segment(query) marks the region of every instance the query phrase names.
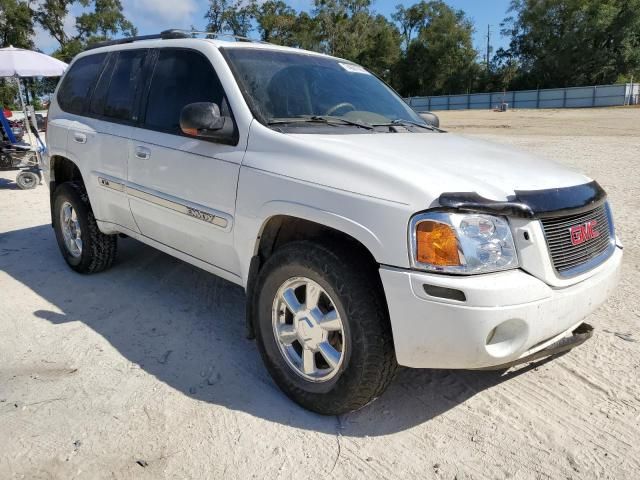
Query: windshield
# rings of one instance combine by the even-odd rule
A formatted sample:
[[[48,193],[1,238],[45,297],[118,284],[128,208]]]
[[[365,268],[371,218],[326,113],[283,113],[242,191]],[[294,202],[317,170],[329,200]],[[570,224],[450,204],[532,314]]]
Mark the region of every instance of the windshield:
[[[261,122],[270,125],[283,125],[289,123],[322,121],[328,124],[355,128],[376,125],[387,125],[393,122],[407,122],[421,126],[426,124],[397,94],[376,77],[360,66],[343,60],[302,53],[231,47],[223,49],[225,55],[251,109]]]

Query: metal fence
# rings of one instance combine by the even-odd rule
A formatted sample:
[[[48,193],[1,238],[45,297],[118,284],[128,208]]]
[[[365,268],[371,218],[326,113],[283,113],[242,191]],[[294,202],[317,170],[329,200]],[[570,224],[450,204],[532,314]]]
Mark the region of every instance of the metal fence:
[[[467,109],[493,109],[505,104],[510,108],[530,109],[545,108],[580,108],[618,106],[640,104],[640,83],[628,83],[626,84],[602,85],[597,86],[498,92],[439,96],[411,97],[406,100],[416,111],[458,110]]]

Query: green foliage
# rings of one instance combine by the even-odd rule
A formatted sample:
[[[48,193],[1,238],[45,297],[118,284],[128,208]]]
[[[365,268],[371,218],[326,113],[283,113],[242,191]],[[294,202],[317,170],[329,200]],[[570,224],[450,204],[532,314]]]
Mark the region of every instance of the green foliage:
[[[487,65],[479,62],[478,53],[473,46],[473,25],[463,12],[450,7],[442,0],[420,1],[410,6],[398,5],[390,20],[372,11],[373,0],[314,0],[312,13],[298,13],[281,0],[238,0],[237,4],[226,0],[211,0],[207,17],[209,30],[247,35],[255,25],[262,40],[274,43],[319,51],[358,62],[388,81],[404,95],[426,95],[509,89],[611,83],[640,77],[640,0],[512,0],[510,15],[503,23],[503,33],[511,38],[509,49],[500,49]]]
[[[18,100],[18,89],[14,79],[10,79],[0,78],[0,107],[6,107],[12,110],[18,108],[19,101]]]
[[[482,62],[473,46],[473,25],[462,11],[451,8],[442,0],[421,0],[410,6],[399,5],[389,19],[374,11],[374,0],[314,0],[311,13],[295,11],[286,0],[209,0],[209,7],[205,16],[208,31],[249,36],[255,31],[262,40],[272,43],[318,51],[355,61],[370,69],[405,95],[426,95],[510,89],[572,86],[622,82],[640,78],[640,0],[513,0],[507,17],[502,24],[504,34],[511,38],[509,47],[498,51],[487,65]],[[115,37],[136,35],[136,28],[124,15],[121,0],[0,0],[0,45],[33,48],[34,26],[40,26],[60,44],[53,55],[67,63],[90,43]],[[0,102],[15,102],[15,86],[3,81],[0,85]],[[74,4],[83,7],[83,13],[76,17],[74,33],[65,30],[65,22]],[[32,84],[37,97],[46,93],[36,84]]]
[[[395,69],[401,59],[400,34],[397,28],[392,24],[382,15],[377,15],[367,20],[367,27],[363,36],[363,42],[358,52],[354,58],[356,62],[365,66],[388,83],[393,84],[397,84],[397,73]]]
[[[371,0],[315,0],[314,18],[318,26],[319,50],[332,55],[351,60],[361,64],[387,80],[391,79],[391,70],[397,63],[400,57],[400,35],[396,27],[383,16],[373,14],[371,10]]]
[[[629,78],[640,73],[640,0],[512,0],[510,15],[503,24],[504,33],[512,37],[509,50],[497,52],[502,67],[505,63],[517,63],[518,71],[511,83],[517,88],[541,88],[603,84]]]
[[[33,49],[34,26],[38,25],[59,43],[59,47],[52,55],[68,63],[91,42],[107,39],[118,34],[129,36],[136,35],[136,28],[124,16],[121,0],[41,0],[37,2],[24,0],[0,0],[0,47],[12,46]],[[41,98],[53,92],[56,82],[50,79],[37,79],[26,82],[31,102],[37,109],[42,107]],[[17,87],[13,81],[0,80],[0,103],[16,108],[18,101]],[[69,14],[70,9],[75,3],[88,10],[75,19],[76,34],[70,35],[65,29],[65,20]]]
[[[298,43],[297,34],[298,30],[297,25],[298,16],[296,11],[290,7],[283,0],[269,0],[264,2],[256,8],[255,15],[260,38],[264,41],[282,45],[293,46]]]
[[[137,30],[130,21],[125,18],[120,0],[78,0],[83,7],[90,7],[93,2],[94,9],[89,13],[84,13],[76,18],[76,28],[78,32],[77,38],[89,42],[93,39],[106,39],[113,35],[120,33],[126,37],[137,35]]]
[[[405,49],[407,49],[413,38],[415,33],[426,27],[426,23],[429,17],[429,12],[430,4],[424,1],[422,1],[409,7],[405,7],[401,4],[396,6],[396,10],[392,15],[392,19],[399,25]]]
[[[315,0],[313,14],[304,12],[298,13],[281,0],[239,2],[232,4],[227,0],[209,0],[209,8],[205,16],[208,31],[247,36],[255,25],[261,39],[272,43],[318,51],[359,62],[387,80],[391,79],[393,69],[400,57],[400,35],[397,28],[386,18],[371,11],[371,0]]]
[[[34,32],[32,12],[28,1],[14,0],[0,0],[0,48],[7,47],[12,45],[17,48],[22,48],[29,49],[33,48],[33,38]]]
[[[227,10],[229,10],[231,6],[227,0],[209,0],[209,8],[205,15],[205,19],[208,20],[206,30],[212,32],[223,32],[226,27],[226,20]]]
[[[32,12],[27,1],[13,0],[0,0],[0,48],[12,46],[18,48],[33,49],[33,35],[34,33]],[[18,98],[18,89],[14,80],[4,79],[0,79],[0,106],[6,106],[12,109],[17,109],[19,103]]]
[[[406,50],[399,66],[400,90],[407,95],[446,94],[471,91],[476,86],[480,70],[477,60],[477,52],[472,45],[473,26],[462,11],[453,10],[442,1],[420,2],[406,10],[399,6],[395,15],[403,32]]]
[[[136,35],[137,31],[131,22],[126,19],[123,12],[123,8],[120,0],[41,0],[37,9],[34,13],[34,20],[59,43],[59,47],[52,55],[68,63],[73,57],[84,49],[88,44],[108,39],[116,35],[131,36]],[[65,20],[69,13],[70,8],[74,3],[90,10],[76,17],[75,24],[76,33],[72,37],[65,29]]]
[[[233,4],[226,0],[209,0],[209,8],[205,15],[208,22],[206,27],[207,31],[224,33],[246,37],[252,28],[252,20],[255,16],[255,12],[257,7],[257,2],[253,0],[249,2],[244,2],[240,0]]]

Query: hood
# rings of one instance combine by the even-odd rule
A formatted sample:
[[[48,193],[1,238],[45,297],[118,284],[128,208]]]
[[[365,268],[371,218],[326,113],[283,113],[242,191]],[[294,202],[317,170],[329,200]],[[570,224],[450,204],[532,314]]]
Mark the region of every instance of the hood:
[[[504,201],[515,195],[514,190],[537,190],[566,187],[587,183],[591,179],[556,163],[503,146],[450,134],[426,133],[355,134],[341,135],[281,134],[262,127],[262,134],[250,137],[248,154],[256,148],[262,155],[247,155],[247,163],[272,172],[342,190],[415,206],[422,209],[427,208],[444,192],[475,192],[488,199]],[[269,155],[272,148],[274,156]]]

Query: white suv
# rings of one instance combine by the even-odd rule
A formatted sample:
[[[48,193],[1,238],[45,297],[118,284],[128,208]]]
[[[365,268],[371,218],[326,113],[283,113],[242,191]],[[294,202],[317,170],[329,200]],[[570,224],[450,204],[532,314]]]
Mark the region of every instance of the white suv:
[[[384,392],[397,366],[471,369],[500,368],[561,352],[584,341],[592,331],[582,320],[605,300],[616,284],[622,257],[606,195],[595,181],[554,164],[503,147],[447,134],[424,122],[398,95],[367,70],[351,62],[311,52],[265,44],[192,38],[173,30],[151,38],[119,40],[77,55],[60,84],[50,108],[47,134],[49,158],[45,168],[50,186],[52,219],[60,249],[71,269],[90,274],[112,266],[119,234],[125,234],[246,288],[247,325],[275,382],[297,403],[322,414],[336,414],[360,408]]]

